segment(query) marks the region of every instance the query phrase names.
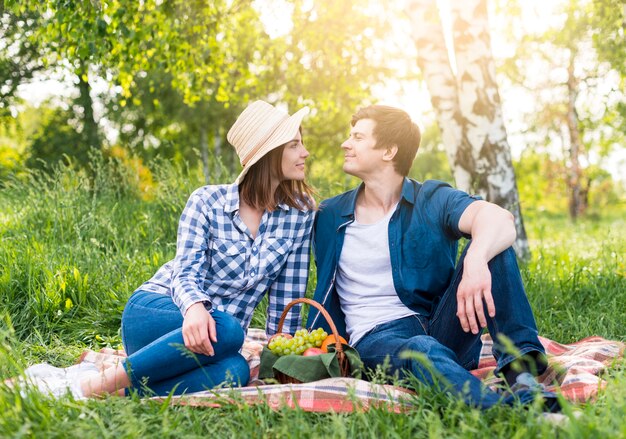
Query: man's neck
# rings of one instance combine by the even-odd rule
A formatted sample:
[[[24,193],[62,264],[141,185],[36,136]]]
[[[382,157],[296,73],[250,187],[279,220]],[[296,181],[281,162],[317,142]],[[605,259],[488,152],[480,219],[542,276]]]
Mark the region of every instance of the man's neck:
[[[393,174],[376,176],[371,178],[364,179],[364,186],[363,190],[359,195],[356,202],[355,213],[357,221],[366,224],[372,223],[383,217],[387,214],[396,206],[399,201],[401,196],[404,177],[394,172]]]

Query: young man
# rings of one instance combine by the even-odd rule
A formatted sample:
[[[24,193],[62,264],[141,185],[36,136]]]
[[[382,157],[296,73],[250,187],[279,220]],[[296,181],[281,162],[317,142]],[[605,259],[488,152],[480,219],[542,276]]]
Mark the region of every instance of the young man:
[[[542,373],[546,367],[545,352],[538,339],[536,326],[511,246],[516,237],[513,215],[496,205],[480,200],[439,181],[418,182],[407,177],[420,142],[420,129],[403,110],[376,105],[361,109],[352,117],[350,137],[342,144],[345,172],[363,180],[359,187],[321,203],[315,225],[314,240],[318,281],[314,298],[328,310],[341,333],[360,354],[366,366],[372,368],[387,361],[392,372],[409,373],[426,383],[459,395],[470,405],[485,408],[518,400],[526,404],[542,393],[550,410],[558,407],[554,394],[543,391],[532,375]],[[486,387],[467,371],[477,366],[481,347],[480,332],[486,326],[495,340],[494,352],[498,365],[497,372],[504,376],[512,390],[504,397]],[[328,327],[318,311],[311,309],[307,327]],[[455,268],[460,237],[472,238]],[[405,350],[425,354],[431,364],[401,355]],[[515,346],[515,353],[504,349],[503,335]]]

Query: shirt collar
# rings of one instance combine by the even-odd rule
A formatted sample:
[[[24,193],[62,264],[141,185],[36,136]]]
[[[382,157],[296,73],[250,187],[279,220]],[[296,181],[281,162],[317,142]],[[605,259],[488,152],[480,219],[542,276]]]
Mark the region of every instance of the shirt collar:
[[[235,183],[228,186],[226,192],[225,198],[226,202],[225,201],[224,211],[227,213],[232,213],[239,210],[239,199],[238,184]]]
[[[415,200],[416,196],[415,186],[409,178],[405,177],[403,181],[401,196],[405,201],[411,204],[415,204]]]
[[[234,212],[239,210],[240,199],[238,189],[238,184],[232,184],[227,187],[225,198],[226,200],[224,208],[225,212],[230,214]],[[284,203],[279,203],[278,207],[285,211],[289,211],[289,206]]]
[[[364,187],[364,183],[362,182],[350,195],[348,201],[345,205],[341,213],[342,216],[347,217],[354,217],[355,210],[357,198],[360,192]],[[411,181],[405,176],[402,186],[401,199],[402,199],[411,204],[415,204],[415,188]]]

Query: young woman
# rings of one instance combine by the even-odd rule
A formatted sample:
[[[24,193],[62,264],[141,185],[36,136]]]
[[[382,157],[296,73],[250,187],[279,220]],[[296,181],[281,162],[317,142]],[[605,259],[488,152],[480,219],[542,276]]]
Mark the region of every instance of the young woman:
[[[300,124],[308,109],[304,108],[291,116],[263,101],[256,101],[245,109],[229,131],[227,139],[235,148],[244,168],[234,184],[200,187],[190,197],[179,221],[176,257],[162,267],[130,297],[122,316],[122,336],[127,359],[101,373],[48,381],[46,388],[54,394],[57,387],[69,388],[75,396],[84,397],[135,390],[141,394],[163,395],[199,391],[222,384],[245,385],[249,378],[249,366],[239,352],[254,310],[266,293],[270,296],[266,329],[269,334],[275,334],[279,318],[286,304],[305,294],[309,265],[310,235],[314,214],[314,202],[305,180],[305,161],[309,154],[303,145]],[[284,331],[293,333],[300,325],[299,309],[294,306],[285,320]]]

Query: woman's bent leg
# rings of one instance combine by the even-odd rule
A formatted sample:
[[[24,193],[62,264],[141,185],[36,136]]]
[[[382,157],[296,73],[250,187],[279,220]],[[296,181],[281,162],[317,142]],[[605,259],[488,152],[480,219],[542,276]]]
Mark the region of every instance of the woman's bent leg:
[[[129,299],[123,311],[121,328],[123,345],[127,355],[131,355],[169,332],[182,327],[183,317],[179,309],[169,295],[143,291],[136,291]]]
[[[170,394],[173,390],[175,395],[206,390],[224,384],[228,386],[244,386],[248,383],[250,376],[250,371],[248,363],[242,355],[238,353],[233,356],[225,358],[215,363],[204,366],[200,368],[196,368],[184,374],[158,382],[149,385],[149,391],[145,388],[137,388],[139,395],[152,394],[163,396]]]
[[[132,387],[139,389],[143,386],[150,388],[158,383],[182,376],[195,370],[219,363],[228,358],[237,355],[244,341],[244,333],[238,321],[230,315],[216,310],[212,315],[216,324],[217,342],[213,344],[215,356],[208,356],[200,354],[195,354],[185,348],[181,328],[176,329],[166,334],[129,356],[125,361],[125,365]]]

